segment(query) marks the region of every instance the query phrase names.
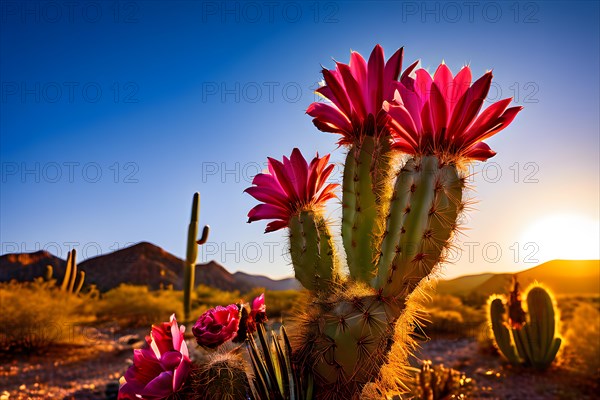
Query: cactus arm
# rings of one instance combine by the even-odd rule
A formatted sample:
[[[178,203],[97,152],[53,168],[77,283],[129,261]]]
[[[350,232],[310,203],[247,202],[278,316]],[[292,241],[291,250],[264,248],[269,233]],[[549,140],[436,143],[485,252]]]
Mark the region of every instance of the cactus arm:
[[[490,304],[490,312],[489,317],[494,337],[495,342],[501,352],[508,361],[513,364],[519,364],[521,361],[512,339],[510,330],[504,325],[505,306],[500,298],[495,298]]]
[[[337,262],[333,241],[326,222],[321,214],[310,211],[303,211],[298,215],[291,218],[289,222],[290,242],[290,251],[296,277],[304,287],[310,290],[325,290],[332,286],[328,283],[338,279]]]
[[[397,250],[399,246],[402,230],[407,213],[406,212],[411,191],[415,178],[414,168],[415,160],[411,158],[398,174],[394,188],[393,194],[390,200],[390,205],[389,212],[386,218],[386,229],[381,246],[381,252],[377,267],[378,273],[377,280],[375,287],[382,287],[384,282],[388,279],[392,262]]]
[[[65,292],[68,290],[68,286],[70,282],[72,266],[72,260],[73,256],[72,252],[69,252],[67,258],[65,273],[60,289]]]
[[[350,148],[346,156],[346,160],[344,166],[342,192],[342,235],[343,243],[347,257],[347,264],[354,264],[352,248],[352,242],[356,213],[356,184],[355,180],[356,172],[356,165],[355,148]]]
[[[551,346],[554,338],[556,321],[554,309],[551,297],[542,287],[536,286],[527,292],[527,298],[529,321],[532,332],[538,340],[536,340],[537,350],[536,359],[543,359]]]
[[[351,181],[352,189],[344,189],[344,197],[354,195],[354,199],[347,198],[349,204],[354,204],[354,211],[349,211],[344,206],[343,225],[351,224],[350,235],[346,234],[343,239],[346,251],[350,275],[354,280],[369,282],[374,271],[373,261],[377,253],[373,245],[377,227],[377,208],[376,199],[373,189],[371,173],[371,166],[373,154],[373,137],[365,137],[361,144],[357,144],[349,151],[350,163],[355,164],[348,169],[354,172],[354,177]],[[350,180],[344,177],[344,184]]]
[[[74,294],[77,295],[79,294],[83,286],[85,278],[85,271],[81,270],[80,272],[79,270],[79,278],[78,283],[75,289]]]
[[[75,282],[77,275],[76,254],[76,250],[72,248],[71,255],[71,267],[70,271],[69,282],[67,290],[68,293],[73,293]]]
[[[447,247],[456,224],[456,218],[461,206],[463,185],[455,165],[445,165],[440,168],[439,161],[436,156],[427,156],[417,160],[414,165],[401,172],[398,178],[402,184],[410,185],[399,190],[410,192],[404,211],[399,206],[391,213],[400,211],[404,213],[399,243],[394,250],[395,254],[391,264],[387,267],[383,265],[376,284],[378,288],[383,288],[384,295],[409,294],[418,284],[421,279],[431,273],[436,264],[440,262],[442,251]],[[413,174],[414,178],[404,179],[403,174]]]
[[[73,257],[72,266],[71,277],[68,290],[68,293],[73,293],[75,288],[75,283],[77,276],[77,271],[78,271],[75,259],[75,254]]]
[[[540,369],[546,369],[552,362],[556,356],[561,344],[561,338],[555,338],[556,322],[554,306],[552,298],[548,292],[542,286],[533,286],[527,293],[527,298],[529,322],[526,328],[529,328],[529,337],[532,348],[532,357],[531,362],[534,367]]]

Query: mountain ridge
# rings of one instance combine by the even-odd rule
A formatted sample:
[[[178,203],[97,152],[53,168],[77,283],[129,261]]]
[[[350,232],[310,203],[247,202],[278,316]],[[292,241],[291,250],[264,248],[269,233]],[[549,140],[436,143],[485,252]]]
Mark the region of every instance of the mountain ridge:
[[[146,285],[153,290],[171,286],[180,291],[183,285],[183,261],[160,247],[148,242],[142,241],[131,246],[84,260],[78,263],[78,268],[86,272],[86,284],[95,284],[100,291],[107,291],[123,283]],[[279,290],[296,289],[300,287],[294,278],[276,280],[260,275],[254,275],[241,272],[231,273],[223,266],[214,260],[196,265],[195,285],[202,284],[226,291],[238,290],[243,293],[258,287],[263,287],[269,290]],[[52,265],[54,272],[53,276],[60,281],[64,278],[66,261],[46,251],[39,251],[31,253],[11,253],[0,256],[0,283],[14,279],[21,281],[30,281],[45,274],[47,265]]]
[[[176,289],[181,290],[183,282],[183,260],[168,252],[160,247],[148,242],[140,242],[131,246],[109,253],[90,258],[79,263],[78,267],[86,272],[86,284],[94,284],[102,291],[106,291],[125,283],[149,286],[153,290],[171,286]],[[549,261],[528,269],[514,273],[493,273],[489,272],[467,275],[447,280],[439,279],[437,287],[437,292],[463,296],[474,296],[481,297],[496,293],[504,293],[508,287],[512,276],[516,274],[523,287],[536,280],[549,287],[557,294],[592,293],[600,293],[600,260],[559,260]],[[232,273],[216,261],[211,262],[196,265],[196,285],[202,284],[227,291],[237,290],[243,293],[258,287],[263,287],[268,290],[296,290],[302,288],[295,278],[287,278],[276,280],[263,275],[255,275],[240,271]],[[52,265],[54,272],[54,277],[61,282],[66,268],[66,261],[46,251],[39,251],[30,253],[13,253],[0,256],[0,282],[15,279],[21,281],[30,281],[45,274],[47,265]]]

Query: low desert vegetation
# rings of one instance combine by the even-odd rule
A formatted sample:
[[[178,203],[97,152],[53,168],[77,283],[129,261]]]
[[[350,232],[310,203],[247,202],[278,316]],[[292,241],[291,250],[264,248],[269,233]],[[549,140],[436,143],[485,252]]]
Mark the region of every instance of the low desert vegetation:
[[[0,298],[2,305],[2,311],[0,315],[0,351],[21,352],[26,353],[43,351],[59,343],[77,343],[81,337],[79,327],[95,320],[94,309],[89,305],[96,302],[98,293],[92,289],[85,293],[77,295],[61,291],[52,280],[48,281],[39,278],[32,282],[19,282],[13,281],[0,284]]]

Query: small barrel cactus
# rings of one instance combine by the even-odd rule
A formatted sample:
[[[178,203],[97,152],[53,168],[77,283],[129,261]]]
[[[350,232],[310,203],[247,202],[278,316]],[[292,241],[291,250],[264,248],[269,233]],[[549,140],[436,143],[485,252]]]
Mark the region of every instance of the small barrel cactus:
[[[239,351],[217,353],[210,356],[210,360],[206,363],[201,365],[194,380],[198,386],[194,388],[192,398],[200,400],[245,400],[249,398],[250,394],[250,388],[248,378],[246,372],[246,364]]]
[[[492,296],[489,300],[489,320],[496,345],[504,357],[512,364],[529,366],[541,370],[547,369],[555,358],[560,347],[562,340],[556,333],[558,321],[555,309],[555,302],[550,291],[535,282],[525,292],[526,311],[522,307],[519,285],[515,278],[513,282],[513,289],[506,304],[501,296]]]
[[[414,63],[400,76],[403,50],[399,49],[386,63],[381,46],[376,46],[367,62],[354,51],[349,64],[337,63],[335,70],[323,70],[325,85],[316,91],[330,101],[311,104],[307,111],[318,129],[342,135],[339,145],[347,147],[343,184],[341,233],[349,275],[341,274],[342,259],[336,252],[329,223],[324,216],[324,203],[333,196],[337,184],[325,184],[334,166],[327,164],[329,156],[316,157],[308,164],[297,148],[281,161],[269,158],[268,172],[257,175],[247,192],[261,202],[249,212],[249,222],[264,219],[275,219],[267,225],[266,232],[289,228],[290,252],[296,277],[311,294],[312,300],[298,317],[299,323],[292,335],[295,362],[315,374],[317,399],[357,399],[367,385],[371,394],[397,392],[406,373],[406,357],[413,345],[410,334],[414,321],[410,299],[444,259],[457,226],[458,215],[464,210],[465,167],[471,160],[485,160],[496,154],[482,141],[508,126],[522,107],[507,108],[512,99],[500,100],[478,115],[491,84],[492,74],[488,72],[471,85],[471,70],[465,66],[454,78],[447,65],[440,65],[433,77]]]

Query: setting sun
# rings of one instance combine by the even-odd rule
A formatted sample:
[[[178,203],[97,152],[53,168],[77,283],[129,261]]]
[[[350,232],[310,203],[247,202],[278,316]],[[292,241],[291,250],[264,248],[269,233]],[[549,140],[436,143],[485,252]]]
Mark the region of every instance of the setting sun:
[[[532,223],[522,234],[520,238],[521,244],[534,243],[538,251],[535,256],[541,261],[556,259],[598,259],[600,255],[599,221],[583,215],[573,214],[556,214],[542,218]]]

